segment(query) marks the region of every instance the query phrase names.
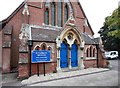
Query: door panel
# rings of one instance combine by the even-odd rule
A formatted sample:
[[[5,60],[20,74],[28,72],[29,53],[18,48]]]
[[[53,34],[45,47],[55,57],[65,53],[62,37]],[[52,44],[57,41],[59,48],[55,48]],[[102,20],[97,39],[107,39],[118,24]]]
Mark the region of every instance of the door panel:
[[[73,67],[77,67],[78,65],[78,48],[76,44],[73,44],[71,50],[71,66]]]
[[[65,45],[64,41],[62,44],[61,42],[60,55],[60,67],[63,68],[68,67],[68,47],[66,43]]]

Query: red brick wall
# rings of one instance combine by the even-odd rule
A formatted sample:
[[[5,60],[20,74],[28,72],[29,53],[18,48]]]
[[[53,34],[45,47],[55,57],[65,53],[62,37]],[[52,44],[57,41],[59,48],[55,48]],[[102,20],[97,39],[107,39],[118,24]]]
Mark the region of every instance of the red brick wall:
[[[2,61],[2,70],[3,68],[2,72],[5,73],[10,72],[10,59],[9,61],[10,58],[9,57],[11,56],[11,52],[10,48],[4,48],[3,51],[3,57],[4,59]]]
[[[103,57],[103,52],[101,52],[100,48],[98,51],[98,56],[99,60],[98,61],[99,67],[107,67],[107,62],[106,64],[107,60]]]
[[[57,63],[56,60],[57,60],[56,57],[56,50],[55,43],[51,43],[41,42],[33,42],[33,45],[32,50],[36,49],[35,48],[35,47],[40,46],[39,50],[40,49],[41,51],[41,45],[44,43],[46,43],[47,47],[47,50],[50,45],[51,47],[53,52],[51,52],[51,56],[52,60],[51,62],[45,64],[45,72],[48,73],[53,73],[53,71],[55,71],[57,65],[55,64]],[[25,63],[23,64],[19,64],[19,70],[18,68],[19,72],[18,78],[19,76],[19,78],[24,77],[28,77],[29,73],[29,64]],[[31,66],[32,75],[35,74],[37,74],[37,63],[32,63]],[[43,64],[44,63],[39,63],[39,73],[42,74],[44,73]],[[24,58],[27,59],[25,58],[30,59],[26,56],[29,56],[28,53],[20,53],[19,57],[22,58]]]
[[[84,60],[84,62],[85,68],[96,67],[97,67],[96,61],[97,62],[96,60]]]
[[[41,7],[41,2],[39,1],[34,1],[36,2],[33,1],[32,3],[32,0],[27,0],[27,3],[30,5]]]
[[[53,72],[55,69],[54,63],[51,63],[47,62],[49,63],[45,63],[45,73],[53,73]],[[32,64],[32,74],[37,74],[37,64]],[[40,63],[39,66],[39,73],[42,74],[44,73],[43,63]]]
[[[84,60],[85,58],[84,62],[85,68],[93,67],[97,67],[97,56],[96,58],[97,53],[96,46],[95,45],[85,45],[84,54]],[[95,57],[88,57],[86,57],[87,53],[88,52],[86,52],[89,47],[89,50],[91,46],[92,46],[92,50],[95,48]],[[89,51],[88,55],[89,53],[89,56],[90,56],[90,51]],[[93,52],[92,51],[92,56],[93,56]],[[93,58],[95,59],[90,59]],[[90,60],[87,60],[88,59]]]
[[[87,49],[89,49],[89,53],[88,53],[90,57],[90,47],[92,46],[92,57],[93,55],[93,49],[95,49],[95,58],[97,56],[97,52],[96,45],[89,45],[85,45],[84,52],[84,56],[86,59],[87,55]]]
[[[12,45],[11,50],[12,48],[11,55],[11,67],[17,67],[18,66],[19,52],[19,35],[22,21],[22,17],[21,13],[22,9],[19,11],[18,11],[8,23],[7,25],[13,25],[13,29],[12,38]]]
[[[20,78],[24,77],[28,77],[29,75],[29,64],[21,64],[20,63],[19,67],[18,71],[19,69],[19,73],[18,77]],[[46,75],[48,73],[53,73],[53,71],[55,71],[57,64],[56,66],[56,62],[48,62],[46,63],[45,64],[45,71]],[[38,63],[32,63],[31,66],[31,70],[32,74],[31,72],[32,75],[37,74],[37,69],[38,71],[37,64]],[[39,73],[42,74],[44,73],[43,63],[39,63]]]
[[[47,66],[45,66],[46,68],[45,67],[46,73],[50,73],[54,71],[56,68],[56,63],[57,63],[56,59],[57,61],[56,56],[56,50],[55,43],[49,43],[43,42],[46,43],[47,46],[47,50],[50,45],[52,49],[51,55],[52,61],[49,63],[44,64]],[[32,72],[33,74],[37,73],[37,64],[32,64]],[[34,42],[32,49],[33,50],[37,44],[38,45],[40,46],[44,43],[42,42]],[[40,73],[43,74],[43,63],[39,64],[40,69]],[[40,48],[41,50],[41,47]]]
[[[83,32],[83,24],[84,24],[84,18],[86,17],[83,15],[81,8],[79,7],[78,2],[74,2],[72,3],[74,10],[76,10],[76,11],[74,11],[75,12],[75,15],[76,17],[75,18],[77,26],[80,28],[80,32]],[[92,31],[91,30],[89,26],[85,26],[85,32],[88,33],[89,35],[93,35]],[[76,7],[74,8],[74,7]],[[77,0],[76,0],[77,1]],[[75,9],[76,8],[76,9]],[[88,20],[89,20],[89,19]]]
[[[42,25],[43,22],[44,24],[44,8],[40,9],[31,7],[29,5],[30,18],[30,24],[41,25]]]
[[[18,78],[29,77],[29,73],[28,68],[29,70],[28,64],[23,64],[19,65],[18,69],[19,67],[18,71],[19,69]]]
[[[7,25],[13,25],[12,41],[12,45],[11,50],[12,48],[11,55],[11,67],[16,67],[18,66],[19,54],[19,46],[20,42],[19,41],[19,36],[20,30],[22,23],[26,22],[25,23],[28,21],[24,21],[23,17],[24,19],[24,16],[22,14],[23,8],[21,8],[12,18],[8,23]],[[31,24],[42,25],[43,22],[44,24],[44,8],[42,8],[42,9],[29,6],[28,8],[30,13],[30,21],[29,23]],[[77,17],[75,17],[77,26],[78,26],[81,32],[83,32],[83,19],[80,19],[84,17],[82,13],[80,8],[79,7],[78,3],[76,2],[72,3],[73,6],[72,7],[76,6],[74,7],[76,7]],[[85,32],[89,32],[87,33],[92,35],[92,33],[89,28],[85,30],[87,31]],[[34,3],[35,6],[36,4],[39,8],[41,6],[40,3]],[[51,21],[51,12],[50,14],[50,23]],[[58,15],[57,12],[56,15]],[[64,20],[64,17],[63,15],[63,17]],[[30,4],[32,4],[31,2]],[[63,13],[64,14],[64,10]],[[56,57],[55,55],[54,57]],[[73,5],[74,4],[76,5]],[[63,6],[64,8],[64,5]],[[57,22],[57,19],[56,20]],[[62,21],[65,22],[63,21],[65,20]]]

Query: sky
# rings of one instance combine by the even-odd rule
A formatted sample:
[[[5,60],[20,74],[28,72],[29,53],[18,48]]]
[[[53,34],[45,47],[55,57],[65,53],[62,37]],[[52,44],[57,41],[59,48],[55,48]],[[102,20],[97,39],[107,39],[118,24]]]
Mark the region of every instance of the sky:
[[[118,7],[118,3],[120,0],[79,0],[85,13],[92,28],[95,34],[94,37],[99,37],[99,36],[98,32],[103,25],[105,17],[106,17],[112,14],[113,10],[114,10]],[[1,0],[0,3],[0,21],[6,18],[20,5],[24,0]]]
[[[118,3],[120,0],[80,0],[80,2],[88,19],[89,22],[95,34],[94,38],[95,37],[98,37],[99,36],[98,32],[103,25],[104,21],[105,21],[105,17],[110,16],[115,9],[118,8]]]

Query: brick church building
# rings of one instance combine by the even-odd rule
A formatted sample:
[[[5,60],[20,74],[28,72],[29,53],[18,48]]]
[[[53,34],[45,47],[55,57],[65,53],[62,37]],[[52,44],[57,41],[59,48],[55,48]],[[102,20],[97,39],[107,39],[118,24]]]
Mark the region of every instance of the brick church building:
[[[16,68],[18,72],[18,76],[19,78],[24,77],[28,77],[30,73],[30,69],[31,69],[31,73],[32,75],[37,73],[37,68],[39,65],[39,74],[43,74],[43,63],[39,63],[39,64],[30,62],[32,58],[31,53],[35,50],[46,50],[50,51],[50,62],[45,63],[45,73],[49,73],[73,70],[78,70],[85,69],[91,67],[106,67],[106,61],[103,56],[102,42],[100,38],[95,38],[93,37],[94,33],[82,8],[80,2],[77,1],[79,0],[74,0],[74,2],[71,1],[73,0],[66,0],[63,2],[60,0],[57,2],[54,0],[46,0],[43,2],[31,2],[28,0],[22,3],[9,17],[2,21],[1,22],[2,26],[0,30],[0,55],[1,61],[0,61],[2,69],[2,73],[7,73],[11,72],[13,68]]]

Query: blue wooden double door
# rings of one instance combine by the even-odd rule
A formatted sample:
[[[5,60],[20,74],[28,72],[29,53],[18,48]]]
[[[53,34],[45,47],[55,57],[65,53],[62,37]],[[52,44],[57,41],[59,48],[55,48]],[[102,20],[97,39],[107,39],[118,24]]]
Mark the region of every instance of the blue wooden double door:
[[[68,46],[65,42],[63,42],[61,43],[60,54],[60,67],[63,68],[67,68],[69,64],[68,60],[69,58],[68,59],[69,56],[68,55],[70,55],[70,54],[68,54]],[[77,44],[73,43],[75,44],[72,44],[71,51],[70,50],[71,55],[70,58],[71,56],[71,66],[73,67],[77,67],[78,65],[78,49]]]

